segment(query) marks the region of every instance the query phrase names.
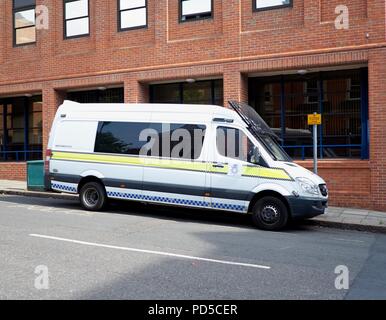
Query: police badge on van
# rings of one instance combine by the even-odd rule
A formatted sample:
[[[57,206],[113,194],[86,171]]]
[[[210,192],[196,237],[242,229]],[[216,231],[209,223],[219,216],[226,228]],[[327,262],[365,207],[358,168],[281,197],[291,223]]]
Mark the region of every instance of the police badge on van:
[[[242,174],[242,165],[243,164],[239,163],[234,162],[236,163],[231,163],[229,164],[229,168],[228,175],[231,176],[241,176]]]

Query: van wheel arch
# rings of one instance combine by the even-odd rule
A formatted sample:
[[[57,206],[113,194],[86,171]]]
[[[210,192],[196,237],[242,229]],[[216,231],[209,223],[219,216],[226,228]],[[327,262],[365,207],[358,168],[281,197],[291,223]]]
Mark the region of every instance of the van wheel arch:
[[[275,197],[279,199],[283,202],[287,209],[289,216],[289,218],[292,218],[292,214],[290,206],[287,200],[284,196],[277,192],[269,190],[264,190],[254,195],[251,201],[250,202],[248,210],[249,213],[252,212],[255,205],[258,201],[264,197]]]
[[[81,190],[84,185],[90,182],[94,182],[98,183],[106,190],[105,186],[102,180],[94,176],[86,176],[88,177],[83,177],[80,181],[78,185],[77,191],[79,194]]]

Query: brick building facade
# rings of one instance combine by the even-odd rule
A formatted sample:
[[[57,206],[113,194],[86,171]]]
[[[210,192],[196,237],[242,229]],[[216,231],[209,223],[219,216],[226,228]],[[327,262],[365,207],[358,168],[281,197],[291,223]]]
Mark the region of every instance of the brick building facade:
[[[288,152],[303,166],[311,168],[313,163],[309,158],[309,128],[306,124],[306,113],[315,111],[322,112],[326,121],[320,132],[323,137],[320,142],[320,174],[329,184],[332,204],[386,210],[386,159],[386,25],[386,6],[384,0],[279,0],[205,0],[194,10],[195,0],[79,0],[0,0],[0,158],[0,179],[25,179],[26,160],[41,158],[47,142],[50,128],[56,109],[64,99],[91,101],[214,103],[226,106],[228,100],[246,101],[253,105],[282,136]],[[42,5],[48,8],[49,28],[35,28],[39,21],[28,21],[28,11],[36,6],[37,17],[44,12]],[[337,29],[335,23],[337,16],[336,9],[340,4],[348,7],[349,29]],[[77,15],[75,8],[87,5],[85,13]]]

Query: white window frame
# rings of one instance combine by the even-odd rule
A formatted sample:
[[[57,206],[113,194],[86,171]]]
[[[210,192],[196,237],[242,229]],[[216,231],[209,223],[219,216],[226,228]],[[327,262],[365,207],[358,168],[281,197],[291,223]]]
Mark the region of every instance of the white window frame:
[[[118,24],[118,32],[126,31],[131,30],[143,28],[147,28],[148,26],[148,0],[145,0],[145,5],[143,6],[134,7],[125,9],[121,9],[121,0],[117,0],[117,9],[118,20],[117,18]],[[146,13],[146,19],[145,24],[137,25],[129,27],[122,27],[122,14],[123,12],[127,12],[135,10],[139,10],[140,9],[145,9]]]

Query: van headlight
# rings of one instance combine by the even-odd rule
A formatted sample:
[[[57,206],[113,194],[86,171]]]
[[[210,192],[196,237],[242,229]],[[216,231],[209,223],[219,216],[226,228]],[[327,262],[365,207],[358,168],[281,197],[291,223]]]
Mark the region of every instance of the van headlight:
[[[304,193],[315,195],[319,195],[319,191],[318,186],[313,183],[310,179],[306,178],[297,178],[296,180],[299,184]]]

